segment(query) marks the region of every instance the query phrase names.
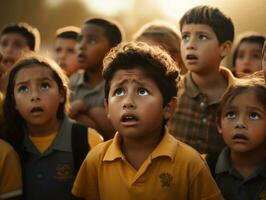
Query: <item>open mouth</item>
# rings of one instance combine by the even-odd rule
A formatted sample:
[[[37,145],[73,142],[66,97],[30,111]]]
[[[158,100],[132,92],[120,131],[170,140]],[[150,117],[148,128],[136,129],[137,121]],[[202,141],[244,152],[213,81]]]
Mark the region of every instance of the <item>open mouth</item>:
[[[138,119],[136,116],[132,115],[123,115],[121,119],[121,122],[125,125],[133,125],[137,124],[139,120]]]
[[[241,141],[239,142],[243,141],[247,141],[248,139],[249,138],[245,135],[241,134],[235,134],[232,139],[235,141]]]
[[[44,111],[43,108],[39,107],[35,107],[33,108],[32,108],[30,112],[34,114],[36,113],[40,113]]]
[[[186,57],[187,60],[197,60],[198,58],[198,57],[192,54],[188,54]]]

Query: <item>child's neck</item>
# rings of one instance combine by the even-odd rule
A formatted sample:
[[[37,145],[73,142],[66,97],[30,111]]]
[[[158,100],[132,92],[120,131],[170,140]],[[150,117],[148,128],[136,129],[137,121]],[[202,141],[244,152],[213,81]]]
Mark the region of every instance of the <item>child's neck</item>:
[[[230,157],[232,164],[237,171],[245,178],[249,176],[262,164],[266,161],[266,152],[265,150],[261,152],[255,151],[250,153],[244,152],[245,153],[232,152],[231,150],[230,154]]]
[[[204,74],[191,73],[193,81],[194,81],[200,90],[203,94],[207,95],[209,103],[210,102],[217,101],[220,99],[227,87],[227,81],[222,75],[219,71],[214,71],[212,72],[211,72]]]
[[[137,170],[139,169],[144,162],[156,147],[158,145],[162,138],[161,134],[154,134],[152,138],[150,136],[146,138],[137,139],[135,140],[131,138],[126,138],[124,137],[122,141],[121,146],[122,151],[126,158],[129,163]]]
[[[30,136],[37,137],[43,137],[51,135],[56,133],[58,130],[60,126],[60,122],[61,121],[57,120],[53,122],[51,122],[48,126],[47,124],[43,126],[37,125],[28,125],[27,128],[27,132]]]
[[[103,78],[102,74],[102,70],[99,70],[94,72],[88,71],[86,71],[85,74],[85,80],[87,81],[94,87],[100,83],[101,81],[102,83]]]

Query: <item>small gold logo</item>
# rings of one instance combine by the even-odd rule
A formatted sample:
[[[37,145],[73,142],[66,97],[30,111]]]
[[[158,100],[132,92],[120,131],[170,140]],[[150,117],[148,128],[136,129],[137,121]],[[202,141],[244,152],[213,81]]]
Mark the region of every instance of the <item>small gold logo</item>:
[[[167,173],[161,173],[159,176],[161,184],[161,187],[170,187],[173,180],[173,176],[171,174]]]
[[[56,168],[56,175],[54,177],[56,180],[61,181],[66,181],[70,179],[74,178],[71,168],[69,164],[58,164]]]

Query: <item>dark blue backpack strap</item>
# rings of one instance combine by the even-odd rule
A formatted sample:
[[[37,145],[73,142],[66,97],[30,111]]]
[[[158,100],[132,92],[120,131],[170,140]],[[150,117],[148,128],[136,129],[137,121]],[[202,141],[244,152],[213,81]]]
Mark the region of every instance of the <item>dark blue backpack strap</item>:
[[[220,154],[220,152],[214,152],[216,153],[211,153],[206,155],[206,158],[205,158],[210,170],[213,177],[214,179],[215,177],[215,170],[217,161]]]
[[[76,173],[78,172],[81,165],[87,154],[90,149],[90,147],[88,143],[88,135],[87,130],[89,129],[85,126],[77,123],[74,123],[72,126],[71,136],[72,138],[72,148],[74,164],[74,168]]]

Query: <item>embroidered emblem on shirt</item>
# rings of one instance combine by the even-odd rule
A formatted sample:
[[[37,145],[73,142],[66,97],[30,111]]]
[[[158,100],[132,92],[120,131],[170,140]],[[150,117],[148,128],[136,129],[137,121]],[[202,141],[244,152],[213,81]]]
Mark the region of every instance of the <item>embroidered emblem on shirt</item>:
[[[260,200],[266,200],[266,191],[262,191],[259,196],[260,198]]]
[[[69,164],[58,164],[56,167],[56,175],[54,177],[56,180],[61,181],[66,181],[75,177],[73,176],[71,168]]]
[[[161,184],[161,187],[170,187],[173,179],[173,176],[171,174],[167,173],[161,173],[159,176]]]

